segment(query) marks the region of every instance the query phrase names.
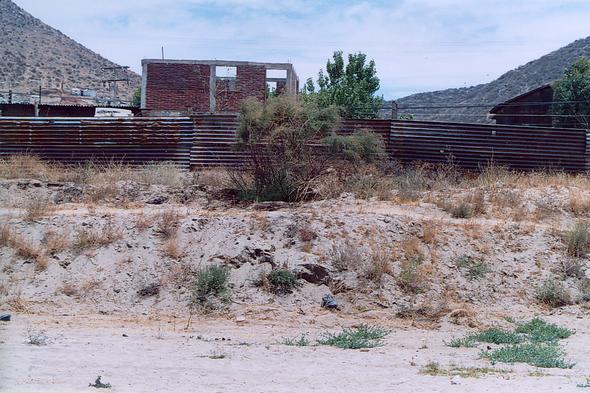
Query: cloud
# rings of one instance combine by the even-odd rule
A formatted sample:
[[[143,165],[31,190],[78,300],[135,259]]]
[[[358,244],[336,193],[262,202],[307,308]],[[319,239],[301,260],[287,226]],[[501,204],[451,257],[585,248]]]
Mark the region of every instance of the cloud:
[[[259,0],[232,0],[222,1],[200,0],[102,0],[53,0],[49,2],[34,0],[15,0],[18,4],[37,17],[111,60],[131,67],[139,73],[141,59],[159,57],[162,45],[168,58],[215,59],[293,62],[302,80],[316,75],[334,50],[363,51],[376,61],[384,95],[388,98],[400,97],[411,93],[451,87],[462,87],[490,81],[509,70],[589,34],[590,1],[584,0],[479,0],[379,0],[367,1]]]

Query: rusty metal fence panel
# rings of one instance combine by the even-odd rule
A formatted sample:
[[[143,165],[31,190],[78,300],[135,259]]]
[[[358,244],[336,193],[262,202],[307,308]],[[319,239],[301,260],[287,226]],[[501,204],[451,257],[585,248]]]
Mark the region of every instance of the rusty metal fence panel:
[[[71,164],[75,164],[91,161],[97,162],[112,161],[135,165],[161,161],[173,162],[180,166],[189,167],[194,135],[194,125],[189,117],[176,118],[0,118],[0,156],[15,154],[32,154],[48,160]]]
[[[468,169],[479,169],[493,162],[500,165],[522,170],[551,169],[571,171],[584,171],[586,167],[586,131],[578,129],[567,129],[540,127],[470,124],[410,121],[392,121],[390,139],[391,157],[404,163],[419,162],[439,163],[452,161],[459,166]]]

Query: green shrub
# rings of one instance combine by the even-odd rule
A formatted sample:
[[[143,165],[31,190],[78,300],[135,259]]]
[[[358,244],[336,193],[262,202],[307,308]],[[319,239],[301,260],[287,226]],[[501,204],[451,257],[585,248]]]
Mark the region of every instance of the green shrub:
[[[578,222],[573,228],[566,232],[566,237],[567,251],[568,255],[579,258],[585,256],[590,248],[590,236],[589,227],[588,223],[582,222]]]
[[[456,266],[462,269],[465,269],[467,277],[471,279],[478,279],[483,277],[489,271],[489,267],[483,260],[474,258],[470,256],[464,255],[456,259]]]
[[[462,202],[457,205],[451,206],[450,206],[444,209],[454,218],[460,219],[466,218],[470,218],[473,214],[473,209],[469,204]]]
[[[569,329],[550,323],[538,318],[531,319],[531,321],[517,325],[516,333],[526,334],[532,342],[543,342],[556,341],[560,339],[565,339],[571,336],[574,332]]]
[[[423,270],[421,266],[424,260],[423,255],[409,255],[404,257],[401,263],[401,269],[398,278],[398,284],[401,288],[403,290],[410,293],[420,293],[425,291],[428,288],[423,275]]]
[[[328,147],[332,153],[343,156],[346,159],[355,162],[361,160],[367,162],[371,162],[378,159],[384,155],[383,141],[380,135],[374,133],[368,130],[361,129],[350,135],[341,135],[333,134],[323,139],[322,144]]]
[[[475,341],[469,336],[467,337],[463,338],[456,338],[451,340],[450,342],[446,343],[447,346],[455,348],[463,347],[467,348],[471,348],[475,346]]]
[[[524,343],[500,348],[493,351],[486,352],[482,352],[482,356],[490,360],[494,365],[496,362],[511,363],[526,363],[533,366],[547,368],[570,368],[574,365],[566,361],[563,349],[554,343]]]
[[[199,269],[196,273],[192,296],[192,301],[193,305],[199,305],[208,308],[213,308],[213,298],[222,302],[227,302],[230,297],[229,279],[230,275],[229,269],[225,267],[216,265],[212,265]]]
[[[560,307],[571,304],[571,297],[570,295],[562,283],[553,279],[547,280],[537,288],[536,294],[536,298],[542,303],[547,305],[551,307]]]
[[[520,343],[525,340],[522,336],[514,332],[504,330],[496,328],[490,328],[472,336],[471,336],[474,341],[496,344],[515,344]]]
[[[318,344],[333,346],[344,349],[352,349],[371,348],[382,345],[382,339],[388,335],[389,331],[381,327],[362,324],[362,325],[355,329],[344,329],[341,333],[335,334],[326,334],[324,338],[318,341]]]
[[[298,283],[296,275],[291,271],[287,269],[283,268],[279,268],[272,271],[267,275],[267,279],[270,286],[272,292],[276,294],[286,294],[290,293],[297,287]]]

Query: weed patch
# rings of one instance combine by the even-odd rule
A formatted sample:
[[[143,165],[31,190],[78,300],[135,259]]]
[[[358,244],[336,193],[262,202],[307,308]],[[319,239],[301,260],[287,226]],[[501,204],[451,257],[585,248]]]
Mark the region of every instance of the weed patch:
[[[301,347],[310,345],[310,341],[307,339],[306,335],[302,335],[298,338],[284,338],[282,342],[283,345],[292,346],[296,346]]]
[[[562,283],[553,279],[549,279],[539,286],[536,291],[536,297],[538,301],[551,307],[560,307],[571,304],[572,302],[571,296]]]
[[[288,269],[284,268],[279,268],[271,271],[266,277],[270,286],[270,288],[273,293],[282,295],[291,293],[298,285],[297,277],[293,272]]]
[[[388,335],[389,331],[381,327],[362,324],[362,325],[357,328],[345,329],[340,333],[336,334],[326,334],[323,339],[318,340],[318,344],[333,346],[344,349],[352,349],[371,348],[382,345],[382,339]]]
[[[474,258],[470,256],[464,255],[456,259],[456,266],[460,268],[465,271],[466,276],[471,279],[479,279],[485,276],[489,269],[488,265],[483,260]]]
[[[554,343],[521,343],[523,344],[512,345],[487,352],[482,352],[482,356],[490,360],[494,364],[498,362],[507,363],[526,363],[533,366],[545,368],[572,368],[574,364],[565,360],[565,353],[561,347]]]

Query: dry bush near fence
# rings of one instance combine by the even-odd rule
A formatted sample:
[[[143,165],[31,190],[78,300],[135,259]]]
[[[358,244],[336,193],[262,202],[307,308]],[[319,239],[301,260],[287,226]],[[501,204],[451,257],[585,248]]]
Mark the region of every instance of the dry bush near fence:
[[[43,198],[34,198],[24,202],[23,207],[25,212],[23,218],[26,222],[27,221],[31,222],[47,216],[52,214],[55,210],[55,206],[52,202],[47,199]]]
[[[32,178],[44,181],[57,181],[61,180],[64,172],[62,166],[55,164],[48,164],[37,157],[25,154],[21,154],[19,155],[12,155],[0,160],[0,178],[7,179]]]
[[[578,191],[573,191],[570,195],[568,202],[568,207],[571,212],[576,216],[586,216],[590,215],[590,196],[585,195]]]

